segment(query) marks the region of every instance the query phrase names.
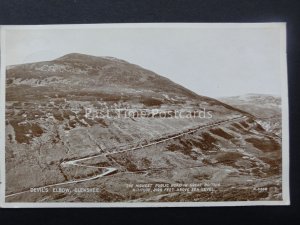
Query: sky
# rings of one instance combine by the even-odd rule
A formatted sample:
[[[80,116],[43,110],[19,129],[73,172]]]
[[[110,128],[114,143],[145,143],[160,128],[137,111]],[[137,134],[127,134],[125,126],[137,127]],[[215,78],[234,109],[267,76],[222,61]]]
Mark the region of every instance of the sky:
[[[34,62],[52,60],[69,53],[79,53],[100,56],[110,56],[119,58],[153,71],[201,95],[212,97],[217,97],[241,95],[248,93],[255,93],[280,95],[281,63],[280,30],[277,26],[242,28],[241,26],[225,28],[221,26],[215,27],[182,27],[177,28],[173,26],[165,28],[159,27],[106,27],[81,29],[69,27],[57,29],[53,27],[40,29],[26,29],[10,28],[5,31],[5,51],[6,65],[13,65]]]

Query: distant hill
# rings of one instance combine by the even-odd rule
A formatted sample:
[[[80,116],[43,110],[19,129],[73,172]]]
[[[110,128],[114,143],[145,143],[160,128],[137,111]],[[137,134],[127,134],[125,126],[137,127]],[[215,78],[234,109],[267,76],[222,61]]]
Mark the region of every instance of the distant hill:
[[[219,99],[221,101],[227,104],[229,104],[240,109],[250,113],[256,117],[258,122],[268,131],[273,132],[277,134],[281,134],[281,98],[278,96],[269,95],[265,94],[246,94],[246,95],[227,97]]]

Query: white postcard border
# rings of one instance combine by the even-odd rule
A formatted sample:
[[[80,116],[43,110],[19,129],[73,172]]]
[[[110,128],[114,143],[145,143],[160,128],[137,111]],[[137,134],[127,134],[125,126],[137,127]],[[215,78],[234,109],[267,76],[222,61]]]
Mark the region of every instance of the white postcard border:
[[[290,205],[289,166],[289,127],[288,104],[287,68],[286,45],[286,23],[134,23],[129,23],[125,24],[90,24],[56,25],[14,25],[0,26],[1,32],[1,70],[0,83],[1,87],[0,98],[0,164],[1,181],[0,188],[0,207],[17,208],[35,208],[40,207],[44,208],[69,207],[114,207],[118,208],[127,207],[193,207],[204,206],[208,207],[217,206],[255,206],[262,205],[266,206],[275,205]],[[26,29],[93,29],[96,28],[100,28],[104,29],[109,28],[217,28],[251,28],[255,29],[276,28],[280,28],[281,73],[281,87],[282,109],[282,189],[283,201],[250,201],[206,202],[138,202],[90,203],[69,203],[71,202],[57,203],[53,202],[49,203],[44,203],[32,202],[34,203],[5,202],[5,83],[6,64],[5,55],[6,51],[5,46],[5,31],[17,29],[19,30]]]

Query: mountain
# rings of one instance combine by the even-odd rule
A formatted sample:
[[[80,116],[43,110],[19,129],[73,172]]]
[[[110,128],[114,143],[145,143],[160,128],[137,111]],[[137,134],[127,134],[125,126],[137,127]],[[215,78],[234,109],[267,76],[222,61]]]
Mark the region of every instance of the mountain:
[[[62,93],[67,94],[76,92],[80,95],[97,93],[101,92],[128,95],[132,96],[149,95],[159,97],[166,100],[166,97],[162,96],[162,92],[169,95],[175,99],[186,98],[194,99],[199,97],[196,94],[185,88],[176,84],[168,79],[158,75],[153,72],[122,60],[110,57],[98,57],[80,54],[76,53],[72,53],[64,56],[52,61],[26,64],[13,67],[7,71],[7,78],[8,85],[29,85],[35,87],[48,87],[55,91],[59,89]]]
[[[69,99],[78,99],[82,98],[89,100],[101,99],[107,101],[117,101],[121,100],[126,101],[150,102],[154,99],[163,103],[175,104],[190,101],[220,105],[231,110],[240,111],[239,109],[235,109],[230,106],[208,97],[200,96],[164,77],[141,67],[113,57],[100,57],[92,56],[76,53],[72,53],[51,61],[25,64],[10,67],[7,71],[7,100],[44,99],[57,97]],[[23,89],[16,88],[21,85]],[[42,94],[36,95],[37,91]]]
[[[99,57],[73,53],[51,61],[18,65],[7,67],[6,86],[6,191],[7,201],[78,201],[91,202],[136,201],[201,201],[281,199],[281,140],[273,133],[264,129],[257,121],[257,117],[238,108],[209,97],[199,95],[164,77],[141,67],[113,57]],[[154,184],[213,184],[218,186],[215,192],[176,192],[170,193],[162,191],[134,192],[124,185],[138,182]],[[50,185],[67,187],[73,190],[74,187],[99,187],[102,192],[97,194],[63,193],[30,193],[30,187],[46,188]],[[272,192],[259,192],[255,190],[260,187],[271,188]]]

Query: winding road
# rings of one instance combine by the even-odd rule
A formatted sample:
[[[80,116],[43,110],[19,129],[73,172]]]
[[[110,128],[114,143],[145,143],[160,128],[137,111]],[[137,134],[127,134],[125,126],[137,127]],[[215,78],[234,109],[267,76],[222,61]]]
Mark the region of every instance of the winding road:
[[[240,116],[233,118],[203,125],[200,125],[196,127],[190,128],[184,131],[178,132],[180,133],[170,134],[164,137],[155,140],[145,145],[141,145],[123,150],[116,150],[112,152],[101,153],[93,156],[84,157],[79,159],[71,160],[62,162],[61,167],[76,166],[88,168],[103,169],[103,172],[94,176],[75,180],[68,181],[37,187],[35,188],[49,188],[57,186],[64,185],[79,183],[97,179],[111,174],[117,171],[119,168],[111,167],[100,167],[82,164],[83,161],[86,161],[94,158],[106,156],[130,151],[134,151],[158,144],[164,142],[178,138],[182,136],[196,132],[196,131],[213,127],[223,124],[229,123],[247,118],[247,116]],[[6,195],[5,198],[8,198],[28,192],[30,192],[30,189]]]

